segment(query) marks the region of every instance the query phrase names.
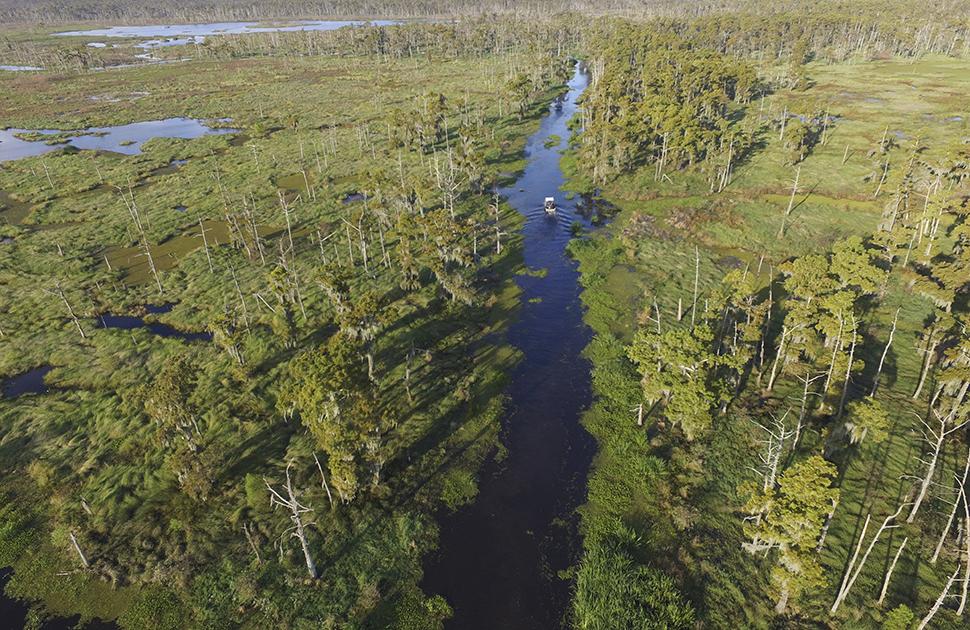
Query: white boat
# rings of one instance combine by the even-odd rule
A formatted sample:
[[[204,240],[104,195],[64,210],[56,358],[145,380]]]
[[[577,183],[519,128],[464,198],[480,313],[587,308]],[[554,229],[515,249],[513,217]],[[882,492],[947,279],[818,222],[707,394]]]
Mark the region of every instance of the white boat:
[[[554,197],[545,197],[544,204],[544,209],[546,213],[553,214],[556,212],[556,208],[555,201]]]

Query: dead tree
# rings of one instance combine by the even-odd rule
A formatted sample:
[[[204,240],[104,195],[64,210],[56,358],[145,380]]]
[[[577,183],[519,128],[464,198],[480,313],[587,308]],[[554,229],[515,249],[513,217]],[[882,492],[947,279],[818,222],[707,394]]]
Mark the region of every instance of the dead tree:
[[[965,518],[964,525],[965,532],[964,536],[965,546],[965,568],[964,579],[962,583],[960,603],[956,613],[962,617],[966,606],[968,593],[968,587],[970,587],[970,504],[966,492],[962,491],[962,496],[964,508],[964,514]]]
[[[805,375],[798,379],[802,381],[803,387],[802,396],[800,400],[800,406],[798,419],[791,447],[792,452],[796,449],[799,441],[807,410],[807,403],[810,395],[821,397],[818,393],[809,391],[813,382],[826,375],[823,373],[812,376],[811,371],[807,371]]]
[[[270,493],[270,502],[273,507],[281,507],[290,512],[290,519],[294,525],[281,534],[278,544],[281,550],[283,545],[283,540],[288,534],[298,539],[301,545],[309,575],[314,579],[318,578],[317,570],[310,551],[305,529],[310,523],[303,523],[303,515],[314,510],[300,503],[292,486],[290,471],[292,464],[288,464],[286,470],[286,483],[285,487],[286,497],[283,496],[272,487],[268,481],[264,479],[264,482]]]
[[[796,175],[794,181],[788,205],[783,215],[781,224],[777,236],[779,239],[784,237],[789,218],[794,208],[794,202],[798,189],[798,185],[800,174],[800,165],[796,170]]]
[[[906,522],[911,523],[914,519],[918,510],[925,498],[932,481],[941,450],[946,437],[965,426],[970,420],[966,420],[958,425],[948,428],[946,418],[942,416],[934,408],[933,412],[939,422],[939,428],[933,428],[917,415],[920,422],[924,426],[923,436],[931,448],[930,458],[926,462],[926,471],[921,481],[918,494]]]
[[[852,316],[852,337],[845,376],[844,378],[843,387],[836,415],[837,419],[841,419],[848,393],[855,352],[857,344],[856,321],[854,316]]]
[[[70,532],[69,536],[73,547],[80,559],[84,567],[87,568],[89,567],[89,563],[85,555],[82,551],[76,538],[74,532]]]
[[[899,558],[908,540],[908,537],[904,537],[903,541],[898,548],[889,567],[885,576],[878,601],[878,604],[882,604],[887,593],[891,578]]]
[[[961,567],[958,565],[955,571],[951,574],[938,598],[925,617],[921,621],[918,627],[918,630],[924,630],[929,623],[938,611],[949,592],[949,591],[959,572]]]
[[[884,531],[899,526],[895,522],[905,506],[905,503],[900,505],[894,513],[886,517],[879,529],[873,537],[860,561],[856,563],[871,517],[870,513],[867,517],[853,555],[845,574],[836,599],[829,611],[833,614],[837,611],[860,574],[872,550]]]
[[[964,491],[970,469],[970,449],[968,449],[967,458],[964,471],[962,477],[956,477],[958,493],[947,521],[930,561],[931,564],[935,564],[938,558],[956,515],[958,509],[963,501]]]
[[[921,364],[921,369],[917,387],[912,397],[914,400],[918,398],[923,388],[933,363],[933,359],[935,355],[935,351],[941,340],[935,338],[935,329],[931,328],[928,334],[925,352],[925,357]]]
[[[320,473],[321,479],[321,484],[323,488],[326,492],[330,503],[331,509],[334,509],[334,503],[330,489],[325,476],[324,471],[320,462],[315,452],[314,454],[314,459]]]
[[[67,299],[59,282],[57,282],[53,290],[47,291],[56,295],[61,299],[67,310],[70,318],[76,327],[81,337],[86,339],[86,335],[72,306]]]
[[[253,551],[257,561],[257,564],[262,564],[261,556],[259,552],[258,546],[256,544],[249,525],[248,523],[244,523],[242,526],[243,531],[250,546]]]
[[[699,283],[699,267],[700,265],[699,250],[697,246],[695,246],[695,276],[693,290],[693,294],[691,316],[691,329],[694,330]]]
[[[785,420],[790,412],[790,408],[780,419],[775,414],[770,414],[772,422],[770,427],[753,420],[751,421],[764,431],[767,436],[760,442],[765,445],[764,452],[759,455],[763,469],[763,483],[762,490],[767,493],[774,488],[780,461],[785,451],[785,442],[794,435],[794,431],[786,428]]]
[[[879,383],[880,376],[889,350],[893,341],[894,336],[901,307],[895,313],[891,329],[886,346],[885,346],[879,362],[876,374],[874,378],[873,385],[870,395],[871,397],[875,396]]]
[[[208,239],[207,241],[206,231],[202,220],[200,216],[199,221],[200,234],[202,239],[210,273],[214,273],[214,270],[209,250]]]
[[[816,553],[820,553],[823,548],[828,533],[836,510],[838,506],[838,500],[833,498],[831,508],[827,514],[826,519],[823,526],[815,549]]]

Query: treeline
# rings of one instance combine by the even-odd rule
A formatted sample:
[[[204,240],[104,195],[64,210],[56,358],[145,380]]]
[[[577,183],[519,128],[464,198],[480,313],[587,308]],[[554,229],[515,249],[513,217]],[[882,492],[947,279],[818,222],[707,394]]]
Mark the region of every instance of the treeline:
[[[765,12],[747,11],[710,14],[687,20],[680,19],[662,20],[663,25],[692,43],[712,48],[722,53],[765,61],[786,59],[796,52],[835,62],[842,61],[854,56],[869,58],[881,55],[916,56],[930,53],[965,55],[970,51],[970,30],[964,18],[967,8],[957,9],[947,4],[915,7],[898,3],[864,3],[841,7],[820,3],[803,6],[796,12]]]
[[[328,31],[310,31],[232,35],[210,38],[195,49],[199,56],[223,59],[252,56],[323,55],[379,55],[397,58],[432,55],[450,57],[472,57],[513,52],[548,53],[560,56],[581,47],[583,26],[574,20],[551,20],[525,21],[502,15],[492,15],[485,17],[446,23],[412,23],[385,27],[351,28]]]
[[[0,23],[47,23],[89,21],[149,22],[162,20],[175,21],[258,20],[272,18],[336,18],[354,16],[375,16],[405,18],[420,18],[507,13],[538,18],[557,13],[574,11],[594,15],[619,13],[633,15],[693,15],[722,8],[725,3],[708,0],[695,0],[687,3],[674,0],[610,0],[603,2],[588,0],[270,0],[256,3],[249,0],[190,0],[186,2],[163,2],[107,0],[69,0],[65,2],[21,0],[3,0],[0,4]]]

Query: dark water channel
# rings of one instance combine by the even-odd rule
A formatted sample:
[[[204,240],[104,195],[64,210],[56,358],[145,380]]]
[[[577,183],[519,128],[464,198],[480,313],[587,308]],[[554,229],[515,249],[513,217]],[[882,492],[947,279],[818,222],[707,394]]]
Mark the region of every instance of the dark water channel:
[[[517,280],[523,291],[521,315],[509,332],[509,341],[525,355],[512,375],[501,438],[509,453],[503,461],[489,463],[481,475],[479,496],[472,505],[442,519],[439,550],[426,561],[423,589],[445,596],[456,612],[447,627],[457,629],[510,629],[535,630],[561,627],[568,608],[571,584],[556,575],[576,561],[580,543],[574,510],[586,499],[586,475],[596,447],[593,440],[580,424],[580,415],[591,403],[590,366],[580,354],[592,336],[583,321],[576,265],[565,253],[573,221],[590,226],[560,188],[565,182],[558,162],[570,136],[567,124],[577,110],[576,101],[589,82],[586,73],[578,68],[560,105],[554,105],[526,146],[527,168],[513,186],[501,192],[524,217],[524,257],[529,269],[546,269],[545,277],[523,276]],[[545,196],[556,196],[557,212],[551,216],[542,210]]]

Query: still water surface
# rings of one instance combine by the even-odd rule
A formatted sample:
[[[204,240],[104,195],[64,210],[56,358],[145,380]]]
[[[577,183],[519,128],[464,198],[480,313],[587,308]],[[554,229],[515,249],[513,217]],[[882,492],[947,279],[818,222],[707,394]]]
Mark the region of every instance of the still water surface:
[[[152,38],[182,38],[234,34],[309,31],[328,31],[350,26],[372,25],[377,26],[389,26],[401,23],[390,20],[356,21],[312,20],[274,22],[222,22],[191,24],[168,24],[137,26],[116,26],[100,29],[61,32],[54,35],[66,36],[137,38],[143,37]]]
[[[70,146],[82,150],[99,150],[131,155],[139,154],[143,143],[154,138],[171,138],[192,139],[207,135],[218,135],[238,133],[238,129],[210,127],[200,120],[188,118],[171,118],[163,120],[145,121],[111,127],[94,127],[79,131],[7,129],[0,130],[0,163],[45,154]],[[25,140],[16,136],[25,133],[34,133],[50,136],[65,134],[65,138],[57,137],[58,142],[50,144],[42,140]]]

